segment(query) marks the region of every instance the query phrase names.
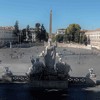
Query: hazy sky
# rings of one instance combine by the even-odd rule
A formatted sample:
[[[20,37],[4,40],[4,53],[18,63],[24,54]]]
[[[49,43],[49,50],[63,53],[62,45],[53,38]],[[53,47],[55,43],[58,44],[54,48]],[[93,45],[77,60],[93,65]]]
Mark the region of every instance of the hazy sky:
[[[49,28],[49,19],[50,9],[52,9],[53,13],[53,32],[57,32],[55,31],[59,28],[66,28],[69,24],[76,23],[81,25],[82,29],[88,29],[92,30],[93,29],[100,28],[100,0],[0,0],[0,26],[12,26],[14,25],[16,20],[18,20],[20,28],[24,28],[25,27],[29,24],[32,27],[34,27],[35,23],[39,22],[44,25],[48,32]]]

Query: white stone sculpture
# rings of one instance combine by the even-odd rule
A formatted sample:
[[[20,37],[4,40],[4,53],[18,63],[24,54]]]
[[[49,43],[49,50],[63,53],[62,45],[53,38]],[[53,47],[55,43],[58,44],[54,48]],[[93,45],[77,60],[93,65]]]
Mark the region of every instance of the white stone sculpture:
[[[93,68],[90,68],[89,71],[89,76],[87,77],[91,78],[95,78],[96,76],[96,75],[93,70]]]
[[[2,76],[3,81],[11,82],[12,81],[12,77],[13,73],[9,70],[9,67],[5,67],[5,71],[2,75]]]
[[[69,67],[71,66],[66,63],[62,61],[62,58],[59,58],[59,60],[56,64],[56,70],[58,74],[61,74],[68,75],[69,72],[72,71],[71,67]]]
[[[31,67],[30,66],[26,74],[28,76],[34,75],[33,74],[33,70],[34,72],[33,68],[33,64]]]
[[[9,69],[9,67],[5,67],[5,73],[4,71],[3,75],[12,76],[13,74]]]
[[[49,73],[50,71],[52,73],[54,71],[54,67],[56,59],[56,46],[52,45],[51,40],[49,38],[48,44],[45,49],[43,56],[44,56],[44,62],[46,67]]]
[[[88,78],[96,78],[96,74],[94,72],[92,67],[91,69],[90,67],[89,72],[86,76]]]
[[[35,61],[33,57],[34,56],[30,57],[32,65],[33,65]]]
[[[33,65],[33,72],[34,70],[33,74],[37,74],[42,73],[44,68],[44,64],[38,60],[40,59],[38,58],[36,58],[36,60]]]

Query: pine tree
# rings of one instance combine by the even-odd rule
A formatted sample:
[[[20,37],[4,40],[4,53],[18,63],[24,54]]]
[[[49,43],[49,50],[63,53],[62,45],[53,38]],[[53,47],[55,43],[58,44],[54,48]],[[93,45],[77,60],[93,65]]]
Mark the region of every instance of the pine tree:
[[[19,28],[18,21],[16,21],[14,27],[14,32],[13,32],[17,37],[19,34]]]

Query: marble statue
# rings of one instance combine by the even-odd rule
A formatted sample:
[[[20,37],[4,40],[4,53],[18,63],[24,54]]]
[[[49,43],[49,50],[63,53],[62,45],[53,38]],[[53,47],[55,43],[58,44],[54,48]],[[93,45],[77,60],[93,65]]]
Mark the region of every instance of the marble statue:
[[[12,81],[12,77],[13,73],[9,70],[9,67],[5,67],[5,71],[2,75],[2,80],[4,81],[11,82]]]
[[[31,76],[35,75],[36,74],[41,74],[43,72],[44,68],[44,64],[38,60],[40,59],[38,58],[37,57],[35,61],[33,58],[34,57],[31,57],[31,61],[32,65],[33,66],[29,67],[28,72],[25,74],[30,77]]]
[[[33,65],[30,67],[29,68],[26,74],[28,76],[32,76],[33,74]]]
[[[72,71],[71,67],[69,67],[71,66],[66,63],[62,61],[62,58],[59,58],[59,60],[56,64],[56,72],[59,74],[69,75],[67,74],[71,71]]]
[[[33,70],[34,70],[33,74],[37,74],[42,73],[42,72],[44,68],[44,64],[38,60],[40,59],[38,58],[36,58],[36,60],[33,65]]]
[[[50,38],[48,41],[48,45],[47,45],[43,54],[44,58],[44,62],[47,69],[47,71],[52,73],[54,71],[54,67],[56,59],[56,46],[52,45]]]
[[[35,61],[33,57],[34,56],[30,57],[32,65],[33,65]]]
[[[96,78],[96,74],[94,72],[92,67],[91,69],[90,67],[89,72],[86,76],[88,78]]]
[[[26,74],[28,76],[29,76],[33,75],[34,71],[33,66],[35,62],[34,58],[32,57],[34,56],[30,57],[32,65],[30,66]]]
[[[9,67],[5,67],[5,73],[4,71],[3,75],[12,76],[13,74],[9,69]]]
[[[57,73],[61,74],[68,75],[68,74],[71,69],[70,65],[66,64],[68,63],[62,62],[62,60],[60,57],[59,60],[56,64],[56,52],[57,42],[56,45],[52,45],[51,40],[50,38],[48,41],[48,45],[46,47],[44,51],[42,51],[42,52],[38,57],[37,59],[36,57],[36,62],[33,58],[33,56],[31,59],[32,67],[29,68],[28,74],[32,74],[37,75],[38,73],[38,75],[42,73],[46,74],[50,74],[48,75],[53,74],[57,74]],[[42,56],[44,59],[44,65],[43,63],[39,61],[39,56]]]

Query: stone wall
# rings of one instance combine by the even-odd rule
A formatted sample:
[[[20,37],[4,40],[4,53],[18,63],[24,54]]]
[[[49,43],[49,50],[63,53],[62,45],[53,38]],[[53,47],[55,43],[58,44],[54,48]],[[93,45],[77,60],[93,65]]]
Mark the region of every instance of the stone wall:
[[[87,45],[87,46],[79,44],[71,44],[73,43],[68,44],[62,43],[58,43],[58,47],[67,47],[78,48],[87,49],[91,49],[91,45]]]

